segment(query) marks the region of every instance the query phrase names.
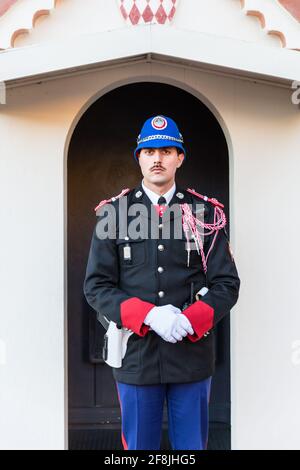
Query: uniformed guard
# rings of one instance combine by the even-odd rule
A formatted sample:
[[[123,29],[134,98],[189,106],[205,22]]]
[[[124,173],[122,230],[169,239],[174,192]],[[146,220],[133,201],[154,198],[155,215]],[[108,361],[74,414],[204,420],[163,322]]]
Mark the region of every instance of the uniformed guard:
[[[125,449],[155,450],[160,448],[163,406],[166,399],[168,410],[169,437],[173,449],[192,450],[206,449],[208,436],[208,408],[212,375],[215,369],[214,342],[214,327],[237,302],[240,282],[226,232],[226,219],[222,204],[215,199],[204,196],[192,189],[181,189],[175,182],[175,173],[186,157],[183,139],[175,122],[167,116],[154,116],[146,121],[138,138],[134,154],[143,175],[142,183],[135,189],[125,189],[117,196],[100,202],[96,208],[97,221],[92,238],[84,285],[84,293],[88,302],[99,314],[131,334],[127,336],[127,348],[120,367],[113,367],[122,414],[122,441]]]

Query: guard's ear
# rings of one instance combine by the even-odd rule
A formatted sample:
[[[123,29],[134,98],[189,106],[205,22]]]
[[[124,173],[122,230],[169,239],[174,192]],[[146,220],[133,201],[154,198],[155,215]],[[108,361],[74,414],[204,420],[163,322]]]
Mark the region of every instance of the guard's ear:
[[[184,153],[182,152],[183,153],[179,153],[178,156],[178,161],[177,168],[179,168],[182,164],[184,160]]]

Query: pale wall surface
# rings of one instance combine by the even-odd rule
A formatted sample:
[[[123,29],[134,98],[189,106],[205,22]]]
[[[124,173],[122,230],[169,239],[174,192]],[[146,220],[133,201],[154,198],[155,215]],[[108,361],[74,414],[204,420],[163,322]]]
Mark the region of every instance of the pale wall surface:
[[[292,362],[293,342],[299,340],[300,322],[298,295],[300,290],[297,234],[300,223],[297,219],[299,192],[298,186],[300,135],[300,110],[290,102],[290,90],[226,78],[175,67],[149,64],[124,67],[9,90],[7,105],[0,110],[0,134],[1,150],[0,186],[1,220],[5,220],[0,233],[1,266],[0,275],[1,294],[0,301],[1,320],[0,337],[6,350],[6,361],[0,365],[0,448],[62,449],[66,445],[64,441],[66,403],[64,341],[66,306],[64,285],[66,272],[65,228],[66,218],[66,157],[68,143],[76,120],[88,101],[119,84],[148,79],[176,84],[201,96],[220,120],[228,141],[230,153],[230,185],[231,241],[242,282],[240,300],[232,312],[232,444],[234,449],[285,449],[298,448],[300,365]]]
[[[13,32],[17,30],[28,30],[23,34],[19,35],[14,42],[14,47],[60,41],[80,35],[128,27],[118,9],[117,0],[48,0],[23,0],[17,2],[0,20],[0,48],[10,47],[10,42]],[[177,12],[172,23],[175,27],[184,29],[201,31],[206,33],[268,45],[272,47],[282,47],[281,41],[278,36],[269,36],[268,31],[279,31],[284,35],[287,48],[300,48],[300,24],[275,0],[245,0],[245,5],[242,10],[240,0],[179,0]],[[41,16],[32,26],[32,19],[35,13],[42,9],[50,9],[50,16]],[[248,11],[257,11],[261,15],[257,17],[246,16]],[[265,24],[262,29],[260,16],[264,16]]]

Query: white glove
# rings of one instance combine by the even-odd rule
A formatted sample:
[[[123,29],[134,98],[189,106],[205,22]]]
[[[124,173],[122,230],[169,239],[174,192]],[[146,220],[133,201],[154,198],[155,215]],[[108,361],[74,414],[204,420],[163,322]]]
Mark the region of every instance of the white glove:
[[[189,320],[185,315],[180,312],[176,315],[177,319],[177,321],[175,324],[172,332],[172,336],[176,338],[178,340],[182,340],[182,338],[187,336],[187,334],[189,334],[193,335],[194,331],[191,324]]]
[[[148,313],[144,321],[145,324],[150,326],[155,332],[165,340],[169,342],[176,343],[178,339],[171,334],[175,326],[178,321],[178,315],[181,311],[177,308],[170,304],[158,307],[153,307]]]

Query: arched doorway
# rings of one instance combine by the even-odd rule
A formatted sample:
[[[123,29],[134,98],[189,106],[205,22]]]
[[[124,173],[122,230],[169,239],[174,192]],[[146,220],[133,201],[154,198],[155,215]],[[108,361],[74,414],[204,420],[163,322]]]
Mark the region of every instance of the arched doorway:
[[[120,412],[111,370],[101,359],[102,340],[104,331],[84,298],[82,288],[91,236],[95,220],[94,208],[98,201],[119,193],[124,187],[135,187],[140,181],[139,168],[131,154],[143,121],[151,115],[164,114],[173,118],[177,122],[184,137],[187,151],[187,160],[178,173],[177,181],[181,186],[194,188],[201,193],[215,197],[224,203],[229,221],[229,162],[228,147],[224,133],[217,119],[204,103],[188,92],[168,84],[152,82],[140,82],[119,87],[107,93],[92,104],[86,111],[76,126],[69,145],[67,170],[68,229],[68,369],[70,448],[81,448],[83,435],[88,448],[121,448],[119,431],[120,423]],[[223,448],[230,448],[230,441],[228,431],[230,424],[230,357],[229,318],[225,318],[217,327],[217,369],[213,382],[210,407],[211,430],[220,427]],[[211,436],[209,448],[217,448]]]

